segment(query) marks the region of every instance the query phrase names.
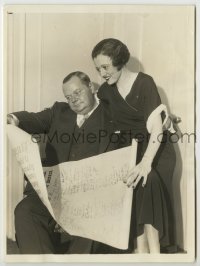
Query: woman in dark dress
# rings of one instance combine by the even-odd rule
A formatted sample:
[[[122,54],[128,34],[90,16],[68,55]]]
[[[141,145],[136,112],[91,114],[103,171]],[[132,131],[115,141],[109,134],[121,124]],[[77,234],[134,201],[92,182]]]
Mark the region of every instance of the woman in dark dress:
[[[105,39],[96,45],[92,52],[92,57],[97,70],[106,82],[99,88],[98,95],[99,99],[105,104],[111,113],[113,122],[117,130],[121,132],[120,147],[131,145],[132,138],[136,138],[138,142],[137,161],[135,167],[130,168],[129,175],[125,181],[128,185],[134,188],[133,206],[131,226],[130,242],[134,239],[135,252],[142,253],[160,253],[160,248],[172,245],[174,233],[172,223],[173,217],[171,201],[172,187],[172,178],[175,165],[175,153],[172,145],[169,141],[170,132],[167,130],[163,131],[163,127],[168,118],[166,107],[162,104],[155,84],[152,78],[148,75],[141,72],[137,73],[133,73],[126,68],[126,64],[129,60],[130,54],[126,45],[116,39]]]

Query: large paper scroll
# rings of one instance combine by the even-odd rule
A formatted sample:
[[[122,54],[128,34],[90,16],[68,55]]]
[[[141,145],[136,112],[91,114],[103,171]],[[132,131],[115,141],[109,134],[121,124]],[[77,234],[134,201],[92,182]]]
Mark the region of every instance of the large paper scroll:
[[[49,201],[44,177],[43,170],[40,157],[39,148],[36,142],[29,134],[13,125],[7,125],[7,133],[9,141],[10,141],[11,147],[15,154],[17,159],[25,174],[29,180],[42,201],[48,209],[52,216],[55,218],[53,210]]]
[[[8,135],[18,160],[27,176],[43,202],[47,207],[58,224],[71,235],[76,235],[92,239],[122,249],[128,249],[132,200],[132,189],[127,187],[122,180],[127,176],[130,162],[134,164],[136,159],[136,152],[137,146],[135,141],[132,146],[118,150],[109,152],[78,161],[61,163],[55,166],[42,168],[37,144],[32,141],[31,136],[18,128],[8,125]]]

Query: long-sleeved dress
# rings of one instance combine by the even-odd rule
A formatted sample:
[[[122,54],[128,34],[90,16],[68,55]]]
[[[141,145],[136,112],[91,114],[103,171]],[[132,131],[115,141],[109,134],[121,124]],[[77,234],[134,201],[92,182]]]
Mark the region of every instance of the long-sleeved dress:
[[[174,244],[174,232],[172,200],[172,179],[176,158],[173,145],[170,141],[170,131],[164,131],[164,136],[157,136],[161,143],[153,162],[152,169],[148,176],[146,185],[143,189],[141,180],[134,190],[130,240],[131,247],[133,238],[142,234],[144,229],[144,224],[151,224],[159,231],[159,235],[161,247],[166,247]],[[116,84],[112,85],[105,83],[99,88],[98,96],[102,103],[106,105],[111,114],[112,120],[116,131],[120,131],[120,147],[131,145],[132,138],[138,139],[137,163],[139,163],[143,156],[147,147],[153,118],[160,113],[163,121],[167,118],[166,107],[162,104],[155,84],[151,76],[139,72],[128,95],[124,99],[119,92]]]

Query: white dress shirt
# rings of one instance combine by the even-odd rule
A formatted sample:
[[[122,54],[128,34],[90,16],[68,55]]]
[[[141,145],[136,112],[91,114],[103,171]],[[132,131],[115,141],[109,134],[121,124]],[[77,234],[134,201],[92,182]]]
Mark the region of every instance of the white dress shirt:
[[[84,115],[80,114],[77,114],[77,124],[80,128],[82,126],[84,122],[88,119],[91,114],[92,114],[99,104],[98,100],[95,98],[95,102],[93,108],[89,113]]]

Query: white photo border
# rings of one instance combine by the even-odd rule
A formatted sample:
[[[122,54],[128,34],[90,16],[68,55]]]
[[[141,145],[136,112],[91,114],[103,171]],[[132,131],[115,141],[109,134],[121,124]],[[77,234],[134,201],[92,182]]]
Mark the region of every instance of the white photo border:
[[[166,254],[168,255],[161,254],[157,255],[133,254],[119,255],[108,255],[110,258],[106,256],[96,255],[78,255],[67,257],[67,262],[112,262],[124,263],[127,262],[168,262],[173,263],[177,262],[189,262],[193,265],[199,262],[199,230],[197,225],[196,237],[197,238],[196,245],[196,261],[194,262],[191,261],[194,255],[195,254]],[[41,259],[41,255],[5,255],[5,246],[2,240],[0,246],[4,249],[1,248],[1,258],[3,258],[3,261],[10,262],[45,262],[45,257],[48,262],[66,262],[66,255],[42,255],[42,261]],[[140,1],[125,1],[129,4],[153,4],[182,5],[196,5],[196,32],[198,33],[199,25],[200,5],[200,1],[161,1]],[[29,7],[34,12],[41,12],[41,7],[44,12],[48,12],[48,8],[52,13],[52,6],[47,6],[46,4],[52,4],[56,1],[38,1],[38,3],[33,2],[29,4],[43,4],[45,5],[40,5],[39,10],[37,11],[38,7],[32,6],[12,6],[6,7],[10,10],[16,12],[21,12],[23,8],[24,8],[30,12]],[[200,99],[199,86],[200,82],[199,81],[200,77],[198,75],[199,71],[199,53],[200,49],[199,40],[199,34],[197,34],[196,37],[196,82],[196,114],[198,113],[199,99]],[[198,142],[200,129],[199,127],[200,123],[198,115],[196,118],[196,131],[197,135],[196,154],[196,176],[198,176],[199,172],[198,158],[200,158],[199,152],[200,150],[199,144]],[[197,218],[196,225],[200,222],[199,220],[198,203],[200,198],[197,191],[200,191],[198,177],[196,180],[197,189],[196,187],[197,195],[196,201],[197,203]],[[24,4],[28,1],[4,1],[3,5],[4,4]],[[59,12],[60,6],[54,6],[54,12]],[[1,230],[3,227],[3,237],[0,238],[5,239],[5,230],[3,225],[1,224]],[[1,125],[5,125],[4,117],[1,114]],[[120,1],[109,1],[110,4],[120,4]],[[1,206],[1,217],[4,217],[3,212],[5,207]],[[74,5],[75,3],[82,4],[82,1],[73,1]],[[59,4],[66,4],[67,1],[60,1]],[[1,154],[2,162],[4,159],[2,149]],[[5,202],[5,198],[1,197],[1,202]],[[4,140],[3,135],[1,137],[1,141]],[[83,4],[90,4],[90,0],[89,2]],[[103,4],[105,1],[99,1]],[[99,4],[97,0],[95,4]],[[3,42],[1,42],[1,46],[3,46]],[[3,79],[2,71],[1,70],[2,79]],[[2,142],[1,147],[4,146]],[[3,196],[3,189],[1,194]],[[80,12],[84,12],[81,9]],[[2,53],[2,59],[3,57],[3,51]],[[3,70],[3,66],[1,66],[2,70]],[[3,99],[1,99],[1,100],[3,104]],[[1,89],[4,85],[2,84]],[[121,2],[124,4],[124,1]],[[183,263],[180,265],[184,265]],[[5,82],[5,75],[4,80]]]

